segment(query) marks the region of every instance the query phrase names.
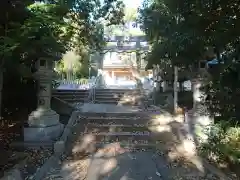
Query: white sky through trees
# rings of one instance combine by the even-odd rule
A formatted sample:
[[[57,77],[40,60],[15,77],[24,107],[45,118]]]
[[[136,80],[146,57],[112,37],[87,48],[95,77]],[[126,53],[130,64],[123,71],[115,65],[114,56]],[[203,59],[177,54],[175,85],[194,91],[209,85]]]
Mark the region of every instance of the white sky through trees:
[[[136,8],[140,7],[143,0],[123,0],[123,3],[127,6],[125,7]]]

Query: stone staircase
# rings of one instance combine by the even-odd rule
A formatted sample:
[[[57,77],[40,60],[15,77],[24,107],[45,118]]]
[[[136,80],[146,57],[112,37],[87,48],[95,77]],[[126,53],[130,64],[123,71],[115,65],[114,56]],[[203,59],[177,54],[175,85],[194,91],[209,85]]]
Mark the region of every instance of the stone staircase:
[[[130,105],[134,105],[132,104],[135,100],[137,95],[139,95],[139,91],[138,93],[137,90],[125,89],[96,89],[95,92],[95,96],[94,103],[99,104],[103,104],[101,103],[108,104],[119,104]]]
[[[95,89],[94,93],[92,96],[95,98],[91,97],[95,100],[93,102],[97,104],[103,104],[101,103],[108,104],[120,104],[118,103],[125,104],[131,104],[130,101],[132,102],[133,97],[136,97],[138,93],[139,94],[136,90],[122,89]],[[89,90],[55,90],[52,92],[52,96],[58,98],[71,104],[76,103],[81,103],[88,98],[89,94]]]
[[[165,147],[167,143],[160,141],[154,140],[156,136],[150,131],[148,129],[150,125],[149,120],[150,119],[146,113],[134,112],[135,113],[111,112],[104,113],[88,112],[79,112],[76,124],[74,124],[72,133],[68,138],[66,152],[53,166],[52,164],[43,180],[62,179],[81,180],[113,180],[126,179],[144,180],[187,179],[212,180],[219,179],[210,172],[206,171],[202,174],[194,165],[184,161],[182,158],[174,159],[169,158],[170,149]],[[171,142],[170,138],[167,142]]]
[[[149,124],[148,124],[150,117],[143,113],[138,112],[130,113],[98,113],[86,112],[81,114],[78,118],[78,126],[84,126],[84,128],[79,128],[79,132],[76,132],[76,135],[82,134],[81,138],[78,137],[78,140],[74,139],[74,147],[72,151],[73,155],[75,153],[77,154],[84,151],[91,152],[95,152],[100,149],[105,147],[106,145],[114,143],[118,143],[123,148],[130,151],[148,149],[154,149],[156,146],[156,142],[152,139],[153,135],[148,128]],[[92,146],[89,148],[89,145],[84,144],[86,139],[91,139],[92,140],[87,142]],[[85,149],[86,146],[88,149]]]
[[[81,103],[85,101],[89,94],[89,90],[54,90],[52,93],[52,97],[55,97],[67,102],[71,104],[76,103]]]

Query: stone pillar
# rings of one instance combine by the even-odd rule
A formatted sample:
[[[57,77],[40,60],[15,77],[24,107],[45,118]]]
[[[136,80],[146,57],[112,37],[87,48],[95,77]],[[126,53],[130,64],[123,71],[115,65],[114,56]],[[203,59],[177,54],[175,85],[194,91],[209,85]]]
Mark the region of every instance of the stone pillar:
[[[168,85],[166,81],[163,81],[162,84],[163,88],[163,92],[166,92],[168,87]]]
[[[157,77],[156,82],[157,80],[156,89],[158,92],[161,90],[161,85],[162,79],[160,75],[158,73]]]
[[[111,75],[112,79],[115,79],[115,74],[113,70],[112,69]]]
[[[194,79],[193,81],[192,79],[191,86],[192,84],[193,100],[193,107],[194,111],[198,111],[197,110],[201,104],[204,100],[204,94],[200,89],[202,86],[202,82],[198,79]]]
[[[204,92],[202,92],[200,88],[203,86],[203,82],[202,81],[198,79],[194,79],[191,83],[192,83],[193,99],[193,122],[192,126],[194,130],[195,135],[200,138],[201,141],[206,141],[208,137],[207,134],[206,134],[209,129],[210,125],[213,123],[213,119],[212,118],[209,114],[206,106],[204,106],[205,96]]]
[[[38,104],[37,109],[30,114],[28,120],[28,127],[24,127],[24,140],[33,142],[36,141],[52,141],[57,139],[61,134],[63,130],[64,125],[59,122],[59,116],[56,112],[51,109],[51,97],[52,83],[52,79],[54,75],[54,73],[52,69],[52,62],[50,62],[46,60],[42,60],[38,61],[38,70],[34,75],[35,78],[39,81],[38,98]]]

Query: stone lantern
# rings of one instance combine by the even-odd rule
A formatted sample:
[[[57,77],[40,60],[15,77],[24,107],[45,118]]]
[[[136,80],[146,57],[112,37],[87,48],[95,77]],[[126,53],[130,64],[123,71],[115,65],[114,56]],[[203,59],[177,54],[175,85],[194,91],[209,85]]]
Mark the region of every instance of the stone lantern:
[[[34,75],[34,77],[38,80],[39,84],[38,92],[37,96],[38,100],[37,109],[30,114],[28,120],[28,127],[24,127],[24,140],[27,141],[33,142],[38,141],[52,141],[57,139],[61,134],[63,130],[64,125],[59,122],[59,116],[56,112],[51,109],[51,97],[52,83],[52,79],[55,75],[54,71],[53,70],[53,61],[42,59],[40,59],[37,63],[37,71]]]

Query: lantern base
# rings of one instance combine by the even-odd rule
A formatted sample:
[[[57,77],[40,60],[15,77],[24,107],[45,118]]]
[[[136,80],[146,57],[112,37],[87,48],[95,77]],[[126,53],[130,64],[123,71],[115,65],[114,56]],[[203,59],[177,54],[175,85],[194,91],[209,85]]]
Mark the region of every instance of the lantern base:
[[[24,141],[27,142],[43,142],[56,141],[61,135],[63,131],[64,127],[64,125],[60,123],[58,125],[43,127],[25,127],[24,130]]]
[[[37,142],[48,141],[54,141],[58,139],[62,133],[64,128],[64,125],[59,122],[59,115],[54,111],[50,109],[48,109],[38,108],[38,109],[30,114],[28,121],[28,127],[24,127],[24,141],[29,141],[33,142],[33,141]]]

